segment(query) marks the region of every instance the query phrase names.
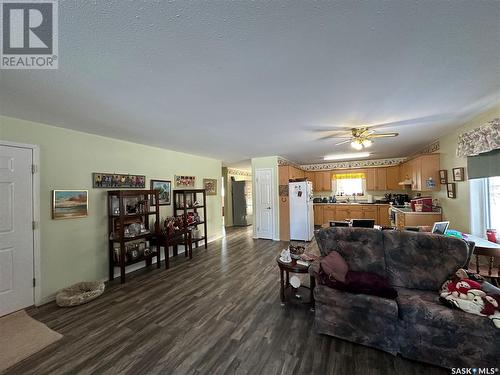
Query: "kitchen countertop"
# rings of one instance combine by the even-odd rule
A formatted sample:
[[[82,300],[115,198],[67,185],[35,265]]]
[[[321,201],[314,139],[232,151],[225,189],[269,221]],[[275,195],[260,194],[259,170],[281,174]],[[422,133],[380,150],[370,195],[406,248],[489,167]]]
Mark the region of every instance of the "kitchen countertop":
[[[377,203],[359,202],[353,202],[341,203],[337,202],[335,203],[312,203],[315,205],[361,205],[380,206],[378,205],[385,206],[389,206],[389,203]]]
[[[396,208],[395,206],[395,210],[398,212],[406,214],[421,214],[425,215],[434,214],[442,214],[442,212],[440,208],[433,208],[433,211],[427,212],[412,211],[411,208]]]

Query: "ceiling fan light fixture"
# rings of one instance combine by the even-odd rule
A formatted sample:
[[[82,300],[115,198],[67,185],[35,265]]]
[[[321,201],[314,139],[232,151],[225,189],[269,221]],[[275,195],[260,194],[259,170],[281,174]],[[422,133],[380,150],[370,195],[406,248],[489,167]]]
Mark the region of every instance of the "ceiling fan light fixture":
[[[373,143],[373,141],[369,139],[365,139],[361,142],[362,144],[362,146],[366,147],[366,148],[371,146]]]
[[[362,158],[369,157],[371,153],[367,152],[357,152],[357,153],[337,154],[328,155],[324,157],[324,160],[327,161],[335,160],[352,159]]]
[[[351,143],[351,147],[357,150],[359,150],[363,149],[363,144],[358,140],[353,140]]]

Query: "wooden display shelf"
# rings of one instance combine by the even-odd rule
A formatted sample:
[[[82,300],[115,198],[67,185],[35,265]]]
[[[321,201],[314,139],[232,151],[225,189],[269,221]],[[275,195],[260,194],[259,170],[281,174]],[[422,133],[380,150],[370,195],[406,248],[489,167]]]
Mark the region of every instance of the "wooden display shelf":
[[[184,189],[180,190],[173,190],[174,216],[181,216],[181,213],[187,217],[189,212],[195,211],[200,217],[200,221],[192,224],[185,224],[189,228],[201,226],[203,230],[203,236],[198,239],[192,241],[198,248],[198,243],[204,241],[204,247],[207,248],[207,213],[206,208],[207,204],[206,197],[206,193],[205,189]],[[196,206],[189,206],[198,201],[200,204]]]
[[[151,252],[147,255],[143,255],[131,261],[127,261],[125,262],[125,266],[127,266],[138,263],[142,261],[147,261],[152,260],[152,258],[158,255],[158,251],[155,251]],[[114,262],[115,266],[116,267],[120,267],[120,263],[118,262]]]
[[[126,266],[144,261],[148,267],[152,264],[152,257],[157,256],[157,267],[160,268],[160,253],[159,249],[147,255],[142,255],[132,261],[125,261],[126,253],[126,244],[130,242],[145,239],[151,240],[149,246],[154,246],[155,235],[159,232],[159,192],[156,190],[113,190],[108,192],[108,235],[114,237],[109,239],[108,243],[109,263],[109,279],[113,281],[114,277],[115,266],[120,268],[120,279],[121,283],[125,283],[125,270]],[[147,231],[134,236],[125,237],[125,228],[132,224],[139,224]],[[135,208],[145,212],[126,213],[126,208],[128,204],[134,204],[135,201]],[[154,215],[155,228],[150,228],[150,215]],[[115,245],[118,249],[117,243],[119,246],[119,253],[117,257],[117,261],[115,261]],[[114,211],[119,211],[119,214],[115,214]]]
[[[140,213],[124,214],[123,216],[126,218],[139,218],[143,216],[156,215],[156,212],[146,212],[144,213]],[[120,218],[121,216],[122,215],[114,214],[110,216],[113,218]]]
[[[127,242],[130,241],[146,238],[149,236],[154,236],[154,233],[153,233],[149,231],[149,232],[136,235],[137,236],[124,236],[123,241]],[[109,240],[109,241],[114,242],[121,242],[121,238],[117,237],[114,238]]]

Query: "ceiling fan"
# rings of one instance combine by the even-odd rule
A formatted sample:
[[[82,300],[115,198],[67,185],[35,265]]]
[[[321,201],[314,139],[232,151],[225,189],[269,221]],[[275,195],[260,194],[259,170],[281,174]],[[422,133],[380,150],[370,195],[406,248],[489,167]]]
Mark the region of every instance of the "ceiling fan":
[[[385,133],[376,133],[376,131],[371,129],[367,127],[361,127],[359,128],[352,128],[348,131],[332,131],[330,135],[323,138],[346,138],[345,140],[335,144],[336,146],[348,143],[350,143],[352,148],[359,150],[370,147],[373,143],[373,139],[382,138],[395,137],[400,134],[395,132]]]
[[[337,146],[343,144],[350,143],[352,148],[359,150],[369,147],[373,144],[373,140],[379,138],[384,138],[395,137],[400,134],[396,132],[377,132],[378,129],[389,128],[396,128],[404,126],[414,126],[425,125],[448,120],[451,116],[448,114],[437,114],[439,115],[424,116],[419,118],[415,118],[377,124],[357,127],[349,126],[329,126],[318,129],[311,129],[312,131],[329,133],[319,139],[329,139],[336,138],[344,140],[336,144]]]

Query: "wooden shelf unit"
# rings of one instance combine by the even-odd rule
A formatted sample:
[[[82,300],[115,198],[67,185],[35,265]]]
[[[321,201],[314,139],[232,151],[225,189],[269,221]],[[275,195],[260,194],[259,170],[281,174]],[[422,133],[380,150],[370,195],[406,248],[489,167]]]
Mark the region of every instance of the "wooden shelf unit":
[[[159,247],[155,240],[156,235],[159,231],[159,193],[155,190],[115,190],[113,191],[108,191],[108,229],[109,243],[108,247],[109,255],[109,279],[114,280],[114,267],[120,267],[120,277],[121,283],[125,283],[125,267],[145,260],[147,266],[151,266],[153,257],[157,256],[157,268],[160,268],[160,254]],[[128,259],[126,248],[131,242],[141,240],[149,240],[149,249],[144,245],[144,249],[148,249],[148,254],[139,254],[135,259]],[[125,228],[132,224],[137,224],[142,225],[147,232],[142,233],[132,236],[125,236]],[[127,213],[127,203],[132,201],[142,202],[142,212],[137,212]],[[155,216],[155,228],[150,229],[150,219],[151,214]],[[119,244],[119,254],[115,258],[115,245]],[[153,207],[149,206],[151,202],[154,202]]]
[[[204,247],[207,248],[207,237],[208,239],[207,229],[206,194],[205,189],[181,189],[177,190],[173,190],[174,216],[181,216],[183,213],[186,217],[189,212],[194,212],[199,215],[202,214],[201,221],[187,225],[190,227],[197,227],[202,226],[203,230],[203,233],[201,237],[197,238],[192,237],[192,242],[197,248],[200,242],[204,241]],[[196,206],[192,206],[196,202],[200,204]]]

